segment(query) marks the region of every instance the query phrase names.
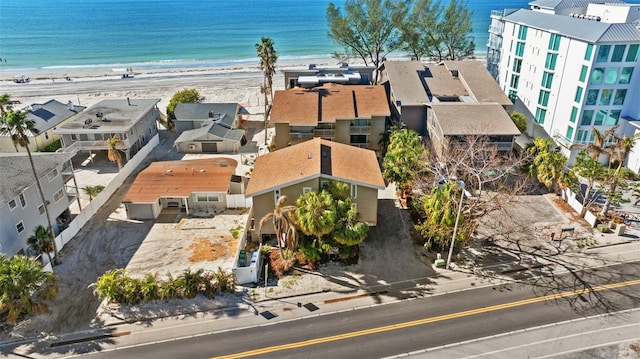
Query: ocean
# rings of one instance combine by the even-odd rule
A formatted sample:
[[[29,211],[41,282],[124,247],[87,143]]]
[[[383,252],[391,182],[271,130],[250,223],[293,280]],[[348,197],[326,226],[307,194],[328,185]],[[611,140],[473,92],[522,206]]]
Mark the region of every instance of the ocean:
[[[1,0],[0,8],[0,71],[22,72],[32,70],[44,70],[140,67],[147,68],[204,67],[257,63],[255,45],[263,36],[273,38],[281,61],[302,61],[314,59],[331,59],[330,53],[342,50],[328,38],[325,12],[330,0],[305,1],[291,0],[196,1],[192,0]],[[495,9],[527,7],[528,0],[470,0],[469,7],[475,12],[472,19],[477,55],[484,56],[490,21],[490,11]],[[345,0],[333,0],[334,4],[341,7]],[[449,1],[443,0],[445,7]]]

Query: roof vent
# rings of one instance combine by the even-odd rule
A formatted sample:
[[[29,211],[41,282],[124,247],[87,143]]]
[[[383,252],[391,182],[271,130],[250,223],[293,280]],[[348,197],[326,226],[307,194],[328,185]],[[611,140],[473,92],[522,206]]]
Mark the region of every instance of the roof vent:
[[[308,153],[308,159],[312,159],[313,157],[312,153]]]
[[[215,117],[214,116],[214,112],[213,111],[209,111],[208,113],[208,117],[211,118]]]
[[[207,172],[206,171],[205,169],[202,169],[198,172],[203,173]]]
[[[74,111],[74,106],[72,102],[70,101],[68,101],[67,105],[67,109],[71,111]]]

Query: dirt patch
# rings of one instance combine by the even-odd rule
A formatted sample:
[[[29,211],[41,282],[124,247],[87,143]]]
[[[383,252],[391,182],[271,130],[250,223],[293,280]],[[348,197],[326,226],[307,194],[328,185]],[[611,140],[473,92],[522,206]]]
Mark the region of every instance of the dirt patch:
[[[564,213],[571,216],[571,222],[577,222],[583,227],[591,229],[591,225],[583,218],[566,202],[561,198],[554,196],[555,198],[552,199],[553,205]]]
[[[205,238],[201,238],[189,245],[188,249],[191,250],[191,254],[188,259],[191,262],[214,261],[227,256],[228,251],[227,245],[213,242]]]

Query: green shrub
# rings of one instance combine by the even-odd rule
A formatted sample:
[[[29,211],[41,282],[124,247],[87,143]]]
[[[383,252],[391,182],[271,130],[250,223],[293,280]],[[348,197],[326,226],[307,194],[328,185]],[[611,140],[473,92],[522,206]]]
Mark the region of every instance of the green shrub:
[[[44,152],[55,152],[62,147],[61,140],[62,139],[58,139],[45,147],[43,151]]]

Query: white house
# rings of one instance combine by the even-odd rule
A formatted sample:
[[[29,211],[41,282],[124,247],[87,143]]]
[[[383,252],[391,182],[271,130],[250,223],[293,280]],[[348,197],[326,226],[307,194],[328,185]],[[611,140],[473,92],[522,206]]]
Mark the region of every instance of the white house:
[[[40,225],[46,228],[48,224],[45,209],[46,204],[56,234],[63,230],[71,218],[68,209],[72,202],[78,198],[78,192],[71,162],[73,154],[61,153],[33,153],[33,160],[46,200],[44,204],[37,189],[32,169],[26,153],[0,154],[0,214],[0,252],[5,254],[9,257],[21,253],[37,255],[28,249],[27,240],[34,232],[35,228]]]
[[[248,114],[244,108],[236,103],[179,103],[175,110],[175,123],[176,131],[181,134],[175,141],[175,145],[178,152],[189,153],[198,153],[207,152],[211,153],[222,152],[238,152],[240,147],[246,144],[245,131],[239,128],[241,114]]]

